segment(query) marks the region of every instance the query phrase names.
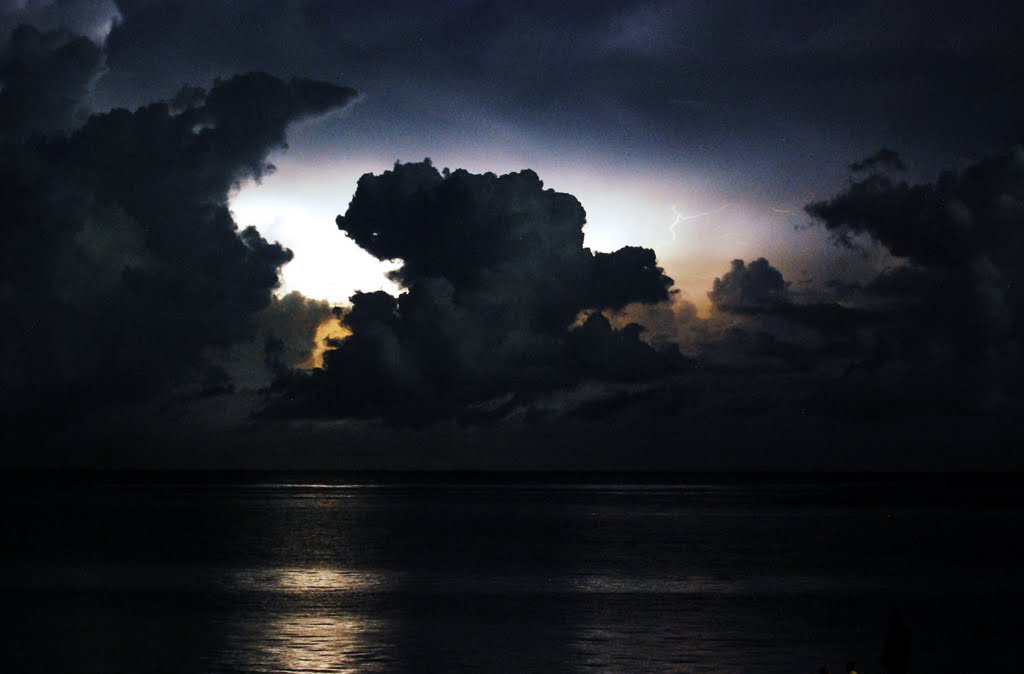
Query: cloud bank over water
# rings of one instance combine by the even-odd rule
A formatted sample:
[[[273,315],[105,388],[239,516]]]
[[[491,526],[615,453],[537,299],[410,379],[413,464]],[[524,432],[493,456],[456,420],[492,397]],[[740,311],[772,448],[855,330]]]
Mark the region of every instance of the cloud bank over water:
[[[227,201],[240,184],[271,175],[270,155],[286,147],[289,127],[350,108],[359,96],[353,87],[281,73],[309,56],[311,43],[290,42],[280,55],[256,50],[249,56],[293,65],[241,74],[243,37],[225,37],[237,50],[216,63],[224,78],[188,76],[206,46],[175,61],[160,30],[161,2],[67,2],[6,3],[0,25],[0,209],[0,307],[6,320],[0,359],[6,377],[0,398],[4,423],[14,429],[102,430],[109,438],[128,426],[151,436],[201,422],[218,431],[293,428],[375,429],[392,438],[408,432],[460,447],[443,429],[531,438],[562,432],[584,434],[595,453],[646,436],[655,453],[687,452],[683,438],[743,445],[739,424],[749,436],[799,423],[787,442],[804,448],[857,424],[862,439],[874,423],[904,428],[907,447],[918,444],[920,418],[968,429],[967,418],[1006,424],[1022,407],[1024,311],[1019,260],[1024,251],[1024,150],[1011,147],[922,180],[914,163],[887,146],[858,161],[829,154],[823,165],[850,169],[847,182],[806,204],[807,236],[831,237],[834,254],[868,246],[890,264],[859,279],[792,274],[793,264],[746,245],[707,287],[708,312],[683,299],[655,249],[633,244],[606,253],[585,248],[586,203],[549,187],[529,168],[499,174],[435,167],[429,159],[363,175],[335,221],[321,224],[392,267],[399,294],[364,289],[339,308],[295,293],[279,297],[281,267],[292,263],[292,251],[234,220]],[[637,59],[669,69],[678,57],[656,28],[674,12],[622,11],[603,4],[585,23],[608,67]],[[731,108],[711,95],[674,97],[670,116],[640,87],[631,98],[619,90],[593,114],[602,129],[622,105],[634,120],[693,115],[692,124],[673,127],[692,141],[711,111]],[[117,87],[146,71],[176,86],[137,108],[96,111],[101,85],[116,67]],[[352,31],[330,53],[391,72],[398,65],[370,57],[406,40],[410,26],[403,23],[363,41]],[[811,12],[796,51],[839,60],[858,49],[838,34],[822,35],[829,14]],[[428,37],[438,64],[478,53],[491,65],[514,51],[510,43],[473,42],[451,52],[437,38],[448,29],[431,23]],[[218,5],[201,28],[216,34],[242,14],[257,27],[277,4],[261,1],[240,7]],[[510,82],[536,81],[537,91],[518,90],[528,118],[559,97],[558,86],[525,73],[509,73]],[[486,32],[508,36],[508,16],[485,3],[451,16],[482,21]],[[791,52],[746,30],[739,40],[775,69]],[[425,65],[419,80],[452,92],[474,77],[459,68],[446,80]],[[165,25],[172,34],[207,11],[205,3],[184,3]],[[319,35],[308,10],[285,2],[297,34]],[[454,140],[414,124],[403,129],[444,152]],[[386,137],[398,115],[382,111],[366,107]],[[547,7],[529,5],[521,20],[538,27]],[[558,33],[540,31],[537,44],[554,50]],[[160,54],[181,66],[156,73]],[[677,435],[681,442],[658,444],[654,435]],[[493,83],[478,89],[483,99],[496,95]],[[344,259],[321,273],[344,274]],[[370,133],[350,140],[365,151]],[[371,11],[367,29],[384,30]],[[927,62],[945,62],[940,52],[927,52]],[[363,123],[352,114],[337,127]]]

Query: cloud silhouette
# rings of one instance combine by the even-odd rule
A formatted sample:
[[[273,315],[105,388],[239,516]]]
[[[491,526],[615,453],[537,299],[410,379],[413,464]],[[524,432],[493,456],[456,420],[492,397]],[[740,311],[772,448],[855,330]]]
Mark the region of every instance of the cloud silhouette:
[[[286,81],[255,72],[222,81],[200,97],[193,91],[193,106],[175,113],[166,103],[155,103],[131,112],[121,109],[94,116],[71,134],[21,143],[7,138],[0,160],[3,264],[0,274],[0,302],[9,323],[1,357],[10,384],[4,390],[4,410],[10,415],[61,417],[105,400],[144,397],[152,393],[219,389],[229,385],[223,370],[208,354],[253,337],[278,281],[278,271],[293,255],[250,227],[240,232],[227,207],[228,190],[246,178],[258,178],[273,169],[266,161],[268,152],[283,145],[288,124],[343,107],[356,96],[352,89],[301,79]],[[20,117],[10,123],[19,132]]]
[[[884,170],[905,171],[906,167],[900,156],[896,151],[886,148],[882,148],[874,154],[862,160],[850,164],[849,167],[852,172],[870,171],[880,169]]]
[[[1019,309],[1013,250],[1019,250],[1020,154],[1016,151],[944,173],[935,184],[907,185],[879,172],[895,169],[896,153],[881,152],[859,164],[860,177],[832,199],[807,205],[807,211],[844,242],[867,234],[903,261],[864,283],[794,289],[767,259],[735,260],[709,291],[712,315],[700,319],[686,302],[669,303],[671,283],[658,268],[653,251],[628,247],[611,254],[594,253],[582,247],[583,209],[574,198],[547,190],[532,171],[501,176],[437,171],[429,161],[400,165],[380,176],[364,175],[347,212],[336,219],[344,233],[378,258],[403,261],[392,275],[406,290],[398,299],[382,292],[357,294],[343,319],[353,334],[325,356],[323,371],[290,377],[270,411],[287,415],[363,416],[418,423],[444,416],[536,418],[575,412],[571,396],[556,404],[547,392],[569,390],[583,382],[642,383],[641,387],[595,389],[581,406],[606,414],[638,414],[652,399],[661,411],[690,409],[801,410],[823,416],[893,418],[908,414],[996,409],[1013,390],[1010,373],[1020,371]],[[758,376],[758,392],[716,395],[716,377]],[[695,396],[686,381],[698,371],[707,397]]]
[[[765,258],[759,258],[747,265],[743,260],[737,259],[732,261],[730,271],[721,277],[714,279],[712,290],[707,294],[714,307],[728,311],[740,311],[760,308],[762,309],[783,303],[788,299],[787,290],[788,284],[778,270],[771,266]]]
[[[841,193],[831,199],[807,204],[806,211],[831,232],[842,238],[864,233],[878,241],[893,254],[925,267],[939,269],[965,268],[986,258],[1001,270],[1009,273],[1024,241],[1019,225],[1024,213],[1024,149],[1016,148],[1009,152],[970,164],[959,170],[942,172],[936,182],[917,185],[894,181],[886,175],[874,173],[852,183]]]
[[[935,182],[911,185],[876,172],[855,181],[834,198],[809,204],[805,210],[841,242],[857,236],[871,237],[903,262],[881,273],[851,296],[852,301],[870,308],[874,318],[868,333],[870,346],[861,362],[860,372],[878,372],[884,383],[870,389],[875,396],[884,388],[893,407],[909,404],[957,409],[1004,404],[1007,396],[1018,396],[1024,313],[1019,260],[1024,248],[1024,151],[1020,147],[941,173]]]
[[[1007,153],[986,158],[954,171],[944,171],[934,183],[909,185],[875,173],[851,184],[846,190],[830,200],[808,204],[807,212],[841,239],[865,234],[885,246],[893,255],[905,259],[907,266],[884,273],[865,289],[873,295],[901,302],[906,311],[912,304],[925,314],[917,316],[932,328],[943,327],[943,333],[958,332],[958,339],[971,341],[972,336],[989,342],[1021,337],[1023,300],[1020,287],[1022,273],[1019,263],[1024,244],[1024,149],[1017,147]]]
[[[666,302],[672,284],[649,249],[627,247],[611,253],[594,253],[582,245],[586,212],[574,197],[545,188],[536,173],[526,170],[501,176],[472,174],[464,170],[441,173],[428,161],[398,165],[380,175],[363,175],[346,213],[337,217],[338,228],[378,259],[401,259],[402,265],[390,275],[406,289],[398,299],[381,292],[355,294],[343,321],[354,334],[324,356],[324,371],[295,382],[306,394],[293,411],[423,420],[459,412],[468,404],[507,393],[570,386],[587,377],[617,380],[665,374],[673,368],[672,350],[658,350],[639,340],[639,325],[616,330],[596,311],[621,309],[631,302]],[[571,327],[583,311],[591,312],[579,327]]]
[[[93,82],[103,71],[104,55],[101,47],[84,37],[69,36],[58,32],[43,33],[31,26],[23,25],[14,30],[0,60],[0,134],[9,138],[22,139],[33,133],[47,133],[68,129],[82,122],[89,113],[88,100]]]

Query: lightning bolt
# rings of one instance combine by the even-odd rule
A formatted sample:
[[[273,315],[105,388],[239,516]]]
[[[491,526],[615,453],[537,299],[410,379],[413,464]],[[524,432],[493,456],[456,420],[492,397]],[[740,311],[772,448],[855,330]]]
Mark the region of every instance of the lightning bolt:
[[[676,239],[676,227],[683,222],[713,215],[721,212],[732,205],[731,201],[713,210],[690,215],[684,215],[678,211],[676,205],[671,206],[672,213],[676,216],[674,221],[669,226],[669,230],[671,234],[673,243]]]

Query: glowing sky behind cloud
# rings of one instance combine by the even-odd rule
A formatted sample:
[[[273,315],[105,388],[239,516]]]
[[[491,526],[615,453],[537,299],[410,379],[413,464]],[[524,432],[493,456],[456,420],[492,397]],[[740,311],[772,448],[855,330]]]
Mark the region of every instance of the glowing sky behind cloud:
[[[247,182],[231,200],[231,208],[237,221],[243,226],[254,225],[268,238],[279,241],[293,250],[296,258],[283,269],[280,296],[296,289],[309,297],[344,304],[356,290],[385,290],[395,294],[399,288],[385,277],[386,272],[399,265],[379,262],[338,231],[334,223],[335,216],[344,209],[351,197],[362,170],[351,165],[313,166],[286,160],[278,162],[278,172],[264,179],[261,184]]]
[[[352,86],[365,97],[342,116],[290,128],[288,154],[274,158],[280,170],[259,185],[245,185],[232,203],[239,220],[292,247],[297,258],[284,269],[284,287],[342,303],[354,289],[388,287],[380,266],[334,229],[334,217],[344,211],[359,175],[430,156],[437,166],[500,173],[531,167],[549,187],[576,195],[588,212],[587,245],[601,251],[629,244],[653,247],[679,288],[697,303],[733,258],[765,256],[792,280],[867,279],[884,261],[877,254],[835,250],[822,230],[796,230],[808,222],[801,207],[843,189],[851,162],[887,145],[902,152],[910,181],[926,180],[959,157],[978,157],[1015,142],[1018,104],[1012,67],[995,67],[1017,42],[1012,10],[966,6],[947,12],[867,1],[859,9],[825,5],[790,11],[769,3],[520,3],[401,3],[364,6],[291,2],[179,3],[173,17],[149,0],[125,0],[118,5],[124,20],[108,38],[108,72],[95,90],[96,107],[133,106],[171,96],[184,81],[208,88],[216,78],[250,70],[309,76]],[[949,106],[949,90],[972,105]],[[709,214],[684,220],[670,233],[676,215]]]
[[[698,170],[684,171],[652,161],[620,163],[591,155],[545,154],[544,149],[518,145],[496,139],[487,150],[471,148],[432,154],[417,142],[404,151],[394,142],[389,149],[403,161],[416,161],[429,154],[437,166],[500,174],[532,167],[549,188],[575,195],[586,209],[585,245],[596,251],[609,252],[630,244],[653,248],[684,298],[706,310],[712,280],[726,271],[732,258],[768,255],[791,279],[800,280],[828,275],[855,278],[878,269],[880,262],[862,251],[836,251],[822,231],[800,228],[807,221],[800,203],[768,202],[722,185]],[[231,199],[231,208],[241,226],[255,225],[264,235],[293,249],[296,258],[283,269],[281,295],[296,289],[307,296],[345,305],[354,291],[385,290],[395,295],[401,290],[384,275],[400,263],[382,263],[366,253],[335,227],[334,218],[345,211],[361,174],[388,171],[395,162],[384,153],[350,155],[338,147],[335,154],[313,144],[308,138],[325,134],[324,127],[349,124],[350,115],[309,123],[296,130],[291,149],[272,158],[278,170],[260,183],[247,182]]]
[[[415,398],[429,415],[458,417],[485,398],[598,381],[614,386],[679,374],[666,392],[672,432],[710,409],[732,411],[777,406],[781,419],[823,401],[817,413],[851,415],[903,412],[986,409],[1005,394],[1018,408],[1024,309],[1019,276],[1020,219],[1006,220],[1007,198],[1020,203],[1020,161],[1024,16],[1020,4],[865,0],[854,3],[610,0],[340,3],[325,0],[0,0],[0,32],[11,44],[0,56],[0,124],[10,262],[0,293],[12,325],[5,350],[11,420],[77,415],[91,419],[97,406],[150,396],[223,396],[274,382],[272,414],[400,419]],[[346,318],[353,336],[331,350],[314,374],[290,370],[316,364],[317,331],[357,290],[401,292],[385,275],[403,262],[374,259],[336,228],[362,176],[390,170],[396,160],[408,163],[401,176],[369,180],[384,186],[411,176],[420,193],[414,200],[364,189],[346,223],[363,246],[379,255],[404,256],[409,294],[400,302],[378,295],[358,297]],[[442,195],[453,210],[431,214],[434,187],[447,189],[434,168],[462,169],[476,201]],[[572,202],[543,193],[532,176],[500,180],[487,175],[533,170],[548,188],[576,197],[586,210],[585,245],[604,255],[588,256],[580,249],[583,218]],[[532,202],[565,204],[571,218],[524,210],[525,238],[504,220]],[[477,211],[480,184],[508,185],[493,210]],[[507,418],[530,419],[532,401],[516,398]],[[115,411],[126,423],[147,425],[138,413]],[[618,419],[639,426],[630,401]],[[551,409],[576,409],[554,393]],[[735,398],[749,387],[754,406]],[[467,243],[468,221],[481,243]]]

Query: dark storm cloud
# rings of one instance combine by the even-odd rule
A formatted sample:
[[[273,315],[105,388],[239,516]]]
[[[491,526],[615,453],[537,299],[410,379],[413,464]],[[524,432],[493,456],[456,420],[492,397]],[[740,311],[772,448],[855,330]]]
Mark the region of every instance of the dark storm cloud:
[[[692,367],[721,372],[790,372],[815,370],[831,364],[844,349],[839,347],[839,341],[849,338],[844,329],[849,325],[840,315],[845,309],[826,301],[797,301],[783,275],[764,258],[758,258],[748,263],[739,259],[733,260],[728,272],[714,280],[708,296],[712,304],[711,316],[699,318],[682,305],[672,338],[687,356],[693,359]],[[642,323],[647,322],[646,312],[633,312],[633,316]],[[654,324],[664,332],[663,322],[654,317]]]
[[[909,185],[875,173],[850,184],[846,190],[832,199],[809,204],[806,211],[841,239],[864,234],[884,245],[893,255],[907,260],[907,266],[884,273],[865,288],[872,295],[913,307],[915,319],[907,326],[950,337],[956,352],[966,357],[981,357],[981,352],[1019,339],[1023,333],[1020,259],[1024,251],[1024,150],[1019,148],[969,164],[958,170],[944,171],[934,183]]]
[[[184,84],[168,102],[170,109],[175,112],[186,110],[199,106],[205,101],[206,95],[205,90],[198,86],[190,84]]]
[[[851,167],[858,175],[835,197],[807,205],[807,211],[841,243],[854,244],[870,238],[898,260],[864,284],[836,283],[820,288],[794,289],[767,260],[733,261],[731,269],[712,284],[712,316],[680,324],[677,339],[683,351],[711,372],[759,375],[759,389],[742,396],[742,410],[771,414],[773,409],[801,410],[822,419],[870,419],[885,423],[908,415],[965,414],[1002,415],[1019,407],[1024,389],[1020,384],[1024,308],[1020,293],[1019,259],[1024,250],[1024,151],[1017,149],[941,173],[935,183],[913,184],[895,180],[884,172],[895,169],[895,155],[884,152]],[[689,399],[687,405],[716,414],[733,403],[715,400],[713,385],[704,400]]]
[[[121,109],[94,116],[70,135],[19,143],[7,140],[0,162],[0,209],[4,214],[0,297],[8,326],[2,355],[7,381],[4,393],[5,412],[28,419],[33,413],[57,418],[105,400],[143,397],[155,391],[217,390],[230,386],[223,368],[209,358],[210,352],[251,338],[278,282],[278,269],[291,259],[291,252],[262,238],[253,227],[239,231],[227,207],[228,191],[241,180],[259,177],[271,169],[265,156],[284,144],[288,124],[342,107],[355,97],[353,90],[298,78],[287,82],[262,74],[248,74],[217,83],[198,104],[175,115],[165,103],[155,103],[131,112]]]
[[[830,292],[815,292],[813,296],[797,298],[795,293],[790,290],[791,283],[785,280],[781,272],[770,264],[765,258],[759,258],[747,264],[742,260],[733,260],[729,272],[715,279],[708,296],[717,311],[735,317],[774,319],[812,330],[824,337],[837,338],[850,337],[861,327],[874,321],[877,317],[867,308],[841,305]],[[849,293],[855,289],[843,288]],[[856,291],[864,290],[857,286]]]
[[[310,299],[295,291],[280,297],[273,296],[267,307],[249,316],[250,333],[241,341],[213,352],[211,358],[225,370],[233,388],[243,391],[257,391],[270,385],[273,377],[294,369],[313,367],[313,353],[324,347],[317,343],[317,331],[322,324],[334,318],[330,304],[326,301]]]
[[[492,142],[491,125],[520,130],[544,145],[570,144],[577,149],[702,169],[746,191],[780,203],[821,190],[822,161],[841,167],[838,157],[897,142],[912,156],[936,161],[979,153],[1018,140],[1024,93],[1015,74],[1024,63],[1017,42],[1024,12],[1013,3],[913,2],[807,3],[798,1],[686,3],[641,0],[548,2],[342,3],[314,0],[258,0],[242,3],[165,0],[122,0],[123,21],[110,37],[112,75],[103,83],[106,101],[169,96],[182,76],[200,85],[217,76],[248,69],[333,79],[341,73],[367,94],[366,113],[352,124],[364,133],[345,138],[371,150],[381,128],[388,127],[388,143],[416,143],[426,137],[481,145]]]
[[[31,25],[43,32],[51,32],[86,37],[98,45],[102,45],[111,29],[120,19],[120,13],[114,0],[0,0],[0,39],[6,40],[10,33],[19,25]]]
[[[293,291],[279,298],[274,296],[271,303],[255,320],[265,333],[266,339],[257,341],[265,345],[267,360],[272,364],[285,368],[296,368],[307,364],[319,346],[316,341],[317,328],[335,316],[329,302],[307,298],[297,291]]]
[[[112,0],[34,0],[26,2],[6,0],[0,4],[0,103],[0,134],[22,137],[33,132],[44,133],[69,129],[81,123],[90,115],[94,85],[105,71],[105,54],[102,48],[107,35],[121,17]]]
[[[850,170],[854,172],[878,170],[877,169],[900,171],[905,171],[906,167],[899,154],[891,149],[883,148],[871,156],[859,161],[851,163],[849,166]]]
[[[546,190],[532,170],[505,176],[439,173],[427,163],[402,165],[382,176],[366,176],[338,226],[378,259],[400,259],[401,297],[359,292],[341,316],[353,336],[333,343],[322,370],[302,374],[314,329],[329,315],[323,302],[270,295],[289,252],[250,229],[239,232],[225,202],[233,184],[271,171],[266,153],[284,143],[287,124],[346,104],[353,91],[288,76],[351,81],[367,93],[366,105],[337,134],[362,149],[403,142],[485,151],[522,137],[554,157],[594,151],[628,174],[636,163],[702,173],[745,199],[781,205],[822,193],[831,169],[876,146],[905,147],[911,165],[980,154],[1019,140],[1024,103],[1021,8],[1013,3],[766,2],[532,1],[339,3],[326,0],[123,0],[119,2],[32,2],[0,16],[0,38],[14,37],[0,60],[0,212],[4,213],[0,302],[8,322],[0,361],[6,372],[3,402],[8,417],[58,416],[113,399],[146,398],[155,391],[194,394],[260,386],[275,374],[270,414],[381,417],[391,420],[585,418],[591,446],[613,446],[605,431],[625,444],[652,419],[651,452],[668,452],[655,441],[718,418],[688,438],[760,448],[762,435],[790,439],[787,422],[1004,409],[1021,396],[1021,151],[974,163],[926,185],[898,181],[904,160],[890,149],[848,166],[857,174],[840,193],[807,209],[841,243],[869,237],[903,261],[872,280],[820,289],[791,284],[767,260],[737,261],[714,284],[709,318],[675,296],[651,249],[628,247],[610,254],[583,249],[584,208],[571,196]],[[91,98],[105,108],[168,101],[94,117],[79,130]],[[806,455],[822,450],[813,431],[802,438]],[[339,138],[316,137],[317,149],[334,153]]]
[[[875,172],[854,182],[834,198],[809,204],[805,210],[842,242],[864,235],[880,243],[904,264],[886,270],[858,290],[847,289],[848,299],[870,307],[877,319],[868,332],[870,346],[856,371],[861,389],[872,394],[859,396],[858,404],[873,398],[898,409],[912,403],[923,408],[933,405],[949,409],[985,407],[1018,395],[1024,311],[1019,260],[1024,250],[1024,150],[1018,148],[941,173],[935,182],[912,185]]]
[[[674,344],[666,344],[654,349],[640,338],[646,329],[643,325],[633,322],[615,330],[601,312],[592,312],[579,327],[571,330],[567,338],[567,366],[581,378],[596,378],[613,381],[638,381],[660,378],[689,364],[687,359],[683,358]]]
[[[421,418],[459,411],[468,403],[512,392],[571,385],[585,378],[626,380],[667,374],[679,360],[668,350],[656,350],[638,338],[642,328],[634,323],[616,331],[600,313],[591,313],[578,328],[570,327],[583,310],[622,309],[627,303],[668,301],[672,280],[664,275],[651,250],[628,247],[612,253],[594,253],[583,247],[584,209],[573,196],[547,189],[534,172],[474,175],[464,170],[442,173],[427,162],[396,165],[381,175],[363,175],[346,213],[337,218],[337,227],[378,259],[400,259],[403,265],[391,274],[408,290],[397,299],[382,292],[355,294],[344,321],[354,334],[325,355],[324,370],[298,386],[311,383],[312,399],[303,402],[319,413]]]
[[[0,132],[9,137],[22,138],[33,132],[49,132],[67,129],[82,122],[88,113],[87,100],[94,82],[103,70],[104,58],[103,49],[84,37],[71,37],[58,32],[42,33],[32,26],[22,25],[13,31],[8,44],[0,57]]]
[[[486,303],[499,292],[497,306],[520,301],[537,310],[531,318],[513,318],[538,322],[542,330],[560,330],[572,321],[581,308],[621,308],[631,301],[655,302],[665,299],[672,281],[663,275],[652,250],[627,246],[613,253],[594,253],[583,247],[584,208],[573,196],[544,189],[540,178],[530,169],[498,177],[493,174],[475,175],[460,169],[444,177],[429,162],[399,165],[380,176],[363,175],[346,214],[337,218],[337,225],[355,242],[379,259],[401,259],[403,263],[391,276],[408,287],[425,278],[446,278],[459,294],[482,294],[478,301]]]
[[[1024,236],[1019,225],[1024,214],[1024,150],[1016,148],[1009,152],[970,164],[959,170],[942,172],[935,183],[913,185],[876,173],[851,183],[846,190],[831,199],[808,204],[807,212],[840,238],[865,233],[885,246],[894,255],[926,267],[938,269],[962,269],[987,259],[1004,273],[1012,273],[1024,242]]]
[[[726,310],[741,310],[768,307],[786,301],[788,284],[778,270],[771,266],[765,258],[759,258],[747,265],[741,259],[732,260],[730,271],[723,276],[714,280],[712,290],[707,294],[715,307]]]

